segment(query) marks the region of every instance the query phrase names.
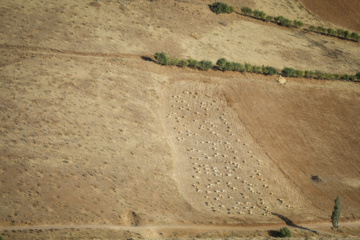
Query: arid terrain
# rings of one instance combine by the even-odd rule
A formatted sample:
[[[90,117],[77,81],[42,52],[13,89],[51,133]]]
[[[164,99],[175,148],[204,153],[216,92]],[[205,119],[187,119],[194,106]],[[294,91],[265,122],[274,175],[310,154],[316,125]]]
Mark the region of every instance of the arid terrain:
[[[296,78],[287,78],[285,84],[280,84],[277,76],[209,70],[205,71],[156,64],[152,56],[156,52],[166,52],[170,57],[217,60],[222,57],[238,62],[272,66],[279,69],[284,67],[344,74],[354,74],[360,71],[360,43],[322,35],[300,29],[292,29],[260,21],[238,14],[242,5],[262,10],[271,15],[300,20],[307,24],[359,31],[358,1],[349,1],[341,7],[346,14],[340,15],[331,7],[315,11],[321,6],[330,6],[328,0],[316,0],[319,6],[305,0],[233,0],[223,1],[235,7],[235,14],[215,15],[207,6],[216,1],[134,0],[123,6],[123,1],[23,1],[2,1],[0,8],[0,234],[4,239],[58,239],[191,238],[213,238],[236,237],[259,239],[271,237],[280,227],[289,226],[295,238],[312,237],[327,240],[332,234],[330,218],[336,196],[341,196],[342,212],[338,237],[360,237],[360,83]]]

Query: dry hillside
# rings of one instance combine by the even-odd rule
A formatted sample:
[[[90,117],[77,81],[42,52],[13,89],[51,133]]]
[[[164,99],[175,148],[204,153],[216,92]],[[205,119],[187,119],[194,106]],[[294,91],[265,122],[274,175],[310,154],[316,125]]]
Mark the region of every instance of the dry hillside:
[[[360,88],[359,83],[287,78],[285,84],[280,84],[275,77],[210,70],[206,72],[184,68],[159,66],[150,58],[156,51],[163,51],[174,57],[216,60],[221,57],[238,62],[273,66],[280,69],[286,66],[294,68],[353,74],[360,71],[360,48],[358,43],[265,23],[234,13],[230,15],[214,15],[207,5],[215,1],[135,0],[125,6],[119,1],[24,1],[15,0],[0,3],[0,120],[0,234],[6,239],[35,238],[40,239],[77,237],[140,238],[193,237],[208,231],[203,237],[227,236],[230,230],[239,231],[236,236],[269,236],[267,230],[280,227],[285,223],[307,224],[326,235],[332,230],[321,223],[329,221],[335,197],[340,194],[342,202],[342,221],[358,221],[360,217]],[[344,23],[336,18],[331,23],[295,0],[226,0],[239,10],[243,5],[263,10],[271,15],[280,15],[312,24],[343,28]],[[11,227],[45,226],[49,225],[61,230],[48,229],[8,231]],[[352,225],[355,229],[343,229],[340,235],[359,235],[357,222]],[[295,236],[307,235],[294,225]],[[321,181],[311,180],[316,175]]]

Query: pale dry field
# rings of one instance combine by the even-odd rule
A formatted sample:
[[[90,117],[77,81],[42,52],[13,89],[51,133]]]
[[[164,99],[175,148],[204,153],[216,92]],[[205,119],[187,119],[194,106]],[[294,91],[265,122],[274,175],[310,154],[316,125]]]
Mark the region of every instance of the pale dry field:
[[[340,193],[342,200],[342,221],[359,221],[360,155],[360,89],[358,84],[350,82],[288,79],[285,85],[279,84],[275,78],[252,74],[226,73],[211,70],[207,72],[173,67],[163,67],[141,56],[151,56],[157,51],[164,51],[173,57],[217,60],[221,56],[233,61],[256,64],[354,74],[360,70],[360,44],[258,22],[239,15],[214,15],[207,6],[211,1],[155,1],[135,0],[124,8],[120,1],[80,2],[66,1],[9,1],[1,4],[0,57],[0,227],[59,225],[112,225],[130,227],[127,229],[79,229],[0,231],[6,239],[28,238],[59,239],[72,237],[135,238],[222,237],[269,237],[267,223],[276,230],[290,220],[297,224],[329,222],[335,196]],[[225,1],[239,8],[245,5],[263,10],[270,14],[300,19],[313,24],[324,22],[307,10],[297,1],[268,1]],[[333,231],[328,227],[313,225],[323,236],[292,228],[295,236],[328,237]],[[353,228],[341,228],[340,236],[359,236],[358,225]],[[249,226],[241,230],[216,230],[216,226]],[[311,175],[318,175],[323,182],[311,182]],[[197,225],[212,227],[197,229]]]

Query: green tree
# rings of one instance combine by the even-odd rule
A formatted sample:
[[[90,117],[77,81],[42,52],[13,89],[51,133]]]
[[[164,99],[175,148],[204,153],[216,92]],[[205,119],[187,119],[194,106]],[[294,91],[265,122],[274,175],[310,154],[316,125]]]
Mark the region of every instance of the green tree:
[[[265,21],[268,22],[269,22],[273,21],[273,17],[271,16],[266,16],[266,17]]]
[[[327,31],[328,34],[331,35],[336,35],[336,31],[333,29],[332,28],[328,28]]]
[[[199,63],[197,60],[193,59],[188,59],[188,67],[196,69],[197,67],[198,69]]]
[[[199,62],[198,68],[201,70],[205,71],[212,68],[213,67],[213,63],[211,61],[207,60],[203,60]]]
[[[360,80],[360,72],[357,72],[356,75],[355,75],[358,80]]]
[[[179,59],[175,58],[169,60],[169,65],[173,65],[174,66],[178,65],[179,61]]]
[[[356,41],[359,41],[360,37],[359,36],[356,32],[352,32],[350,36],[350,38]]]
[[[228,60],[225,64],[224,69],[226,71],[233,71],[234,70],[234,66],[233,66],[232,62],[228,62]]]
[[[335,238],[336,236],[336,231],[338,227],[339,217],[340,219],[341,207],[341,203],[339,195],[338,195],[335,201],[334,211],[332,213],[331,218],[333,227],[335,232],[334,233]]]
[[[183,67],[187,67],[188,65],[188,61],[186,60],[180,60],[178,64],[178,66]]]
[[[290,238],[291,236],[291,231],[286,227],[282,228],[281,228],[279,232],[280,233],[280,237],[284,238],[286,237]]]
[[[158,62],[159,64],[164,65],[168,65],[169,63],[169,59],[164,52],[158,53],[160,52],[156,52],[154,56],[154,57]]]
[[[248,72],[252,72],[252,65],[251,64],[245,63],[245,71]]]
[[[231,13],[235,10],[234,9],[232,6],[228,6],[227,4],[220,2],[215,2],[214,4],[210,5],[210,9],[217,14],[224,13]]]
[[[242,13],[246,15],[252,15],[253,12],[251,8],[247,7],[242,7],[241,10]]]
[[[315,30],[315,26],[312,25],[308,28],[313,31]]]
[[[224,71],[225,69],[225,65],[227,61],[225,58],[221,58],[217,60],[216,64],[221,71]]]
[[[276,70],[274,67],[268,66],[262,66],[262,73],[265,75],[271,75],[278,74],[277,68]]]
[[[295,69],[286,67],[283,69],[282,70],[282,75],[288,77],[292,77],[294,75],[295,71]]]
[[[233,64],[233,71],[244,72],[245,70],[243,66],[239,63],[235,62],[231,63]]]

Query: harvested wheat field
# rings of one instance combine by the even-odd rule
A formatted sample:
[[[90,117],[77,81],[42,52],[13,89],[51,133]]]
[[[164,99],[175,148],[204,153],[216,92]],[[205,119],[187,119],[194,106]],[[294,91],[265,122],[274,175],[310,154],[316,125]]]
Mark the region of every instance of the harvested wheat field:
[[[330,218],[337,195],[341,196],[342,206],[337,239],[360,237],[360,89],[359,82],[306,79],[213,70],[204,71],[157,64],[153,57],[155,52],[166,52],[170,57],[217,60],[222,57],[243,63],[273,66],[278,69],[289,67],[299,69],[353,75],[360,71],[360,43],[263,22],[240,14],[240,8],[244,6],[262,10],[274,16],[280,15],[309,24],[358,30],[358,25],[346,25],[349,20],[338,15],[330,20],[315,12],[311,4],[294,0],[261,0],[223,1],[235,7],[235,13],[215,15],[208,7],[215,1],[200,0],[188,1],[142,0],[124,1],[13,1],[1,2],[0,9],[0,120],[0,236],[4,239],[120,239],[136,238],[153,239],[198,238],[210,239],[235,238],[264,239],[275,236],[280,228],[288,226],[294,238],[329,239],[333,234]],[[360,19],[349,6],[347,10]]]

